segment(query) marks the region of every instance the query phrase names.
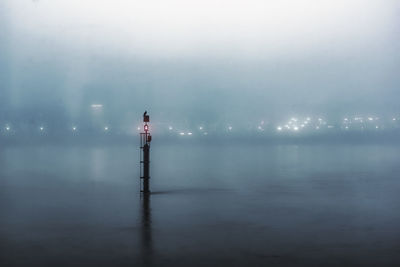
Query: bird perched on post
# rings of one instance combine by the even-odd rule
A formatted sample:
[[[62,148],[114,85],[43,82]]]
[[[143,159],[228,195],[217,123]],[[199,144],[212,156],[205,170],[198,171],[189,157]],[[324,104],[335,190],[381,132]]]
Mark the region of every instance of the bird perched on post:
[[[147,115],[147,111],[145,111],[143,115],[143,121],[147,123],[148,121],[149,123],[149,115]]]

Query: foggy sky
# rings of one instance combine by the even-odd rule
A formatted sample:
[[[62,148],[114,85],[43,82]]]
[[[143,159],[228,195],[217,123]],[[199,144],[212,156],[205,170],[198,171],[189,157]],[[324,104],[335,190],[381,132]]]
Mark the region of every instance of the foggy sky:
[[[234,121],[248,118],[283,117],[298,113],[337,116],[360,113],[376,114],[399,113],[400,57],[399,48],[400,2],[388,0],[313,1],[309,0],[293,1],[198,1],[50,0],[3,0],[0,4],[0,102],[3,119],[18,112],[47,117],[56,120],[57,116],[77,120],[87,112],[90,104],[101,103],[108,117],[128,121],[146,108],[163,120],[189,120],[212,121],[225,120]]]

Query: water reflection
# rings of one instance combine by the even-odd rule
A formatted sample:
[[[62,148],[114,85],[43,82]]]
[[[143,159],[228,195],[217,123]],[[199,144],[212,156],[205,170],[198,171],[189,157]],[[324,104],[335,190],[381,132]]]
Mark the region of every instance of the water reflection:
[[[150,194],[146,194],[142,193],[141,196],[141,250],[141,254],[142,262],[143,266],[151,266],[152,264],[153,249],[152,240],[151,214]]]
[[[91,165],[90,163],[92,174],[91,178],[94,179],[99,180],[103,180],[109,178],[105,175],[104,175],[106,167],[107,167],[107,162],[106,151],[102,148],[96,148],[92,150],[91,155]]]

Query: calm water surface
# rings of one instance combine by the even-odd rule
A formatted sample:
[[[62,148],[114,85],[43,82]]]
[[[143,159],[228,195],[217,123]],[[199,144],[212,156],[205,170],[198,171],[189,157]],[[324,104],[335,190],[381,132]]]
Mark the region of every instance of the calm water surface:
[[[7,146],[0,148],[0,266],[252,266],[334,266],[341,265],[400,266],[400,159],[398,146],[377,145],[276,145],[154,144],[152,148],[151,185],[153,193],[148,199],[139,195],[138,148],[134,145],[98,145],[76,146],[67,145]]]

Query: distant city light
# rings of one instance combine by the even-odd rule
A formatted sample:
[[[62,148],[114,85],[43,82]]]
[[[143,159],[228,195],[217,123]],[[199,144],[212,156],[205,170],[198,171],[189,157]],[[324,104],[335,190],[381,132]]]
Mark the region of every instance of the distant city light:
[[[292,117],[286,121],[276,122],[275,127],[267,127],[262,125],[273,125],[273,121],[267,122],[267,119],[255,123],[255,124],[247,126],[237,124],[234,132],[232,124],[225,124],[226,129],[230,134],[239,133],[243,129],[248,129],[254,132],[264,133],[273,132],[302,132],[309,129],[315,130],[321,130],[320,134],[324,133],[328,128],[330,133],[342,131],[359,130],[363,130],[363,132],[372,131],[376,129],[380,129],[379,132],[381,132],[399,129],[398,124],[399,118],[392,114],[390,117],[366,116],[352,116],[349,113],[349,116],[340,118],[337,121],[333,120],[326,120],[322,118],[314,117]],[[173,122],[171,122],[171,125],[167,124],[166,126],[162,124],[166,133],[170,132],[179,135],[191,136],[208,135],[209,133],[205,131],[205,129],[209,130],[209,125],[202,123],[197,124],[197,127],[192,131],[185,130],[181,132],[171,126]],[[41,122],[44,123],[32,127],[29,131],[47,133],[48,130],[53,128],[45,122]],[[17,126],[6,123],[4,123],[0,131],[13,133],[15,129],[21,129]],[[116,128],[112,131],[110,126],[103,124],[103,127],[98,128],[101,132],[118,132]],[[77,124],[72,124],[68,130],[74,132],[78,130]],[[139,131],[143,130],[143,126],[137,126],[137,130]],[[223,128],[221,129],[212,131],[212,133],[225,130]],[[95,104],[94,107],[100,107],[100,104]],[[108,122],[109,123],[115,126],[111,121]],[[25,131],[25,127],[21,128]]]
[[[103,107],[103,105],[101,104],[92,104],[91,107],[95,109],[98,109]]]

